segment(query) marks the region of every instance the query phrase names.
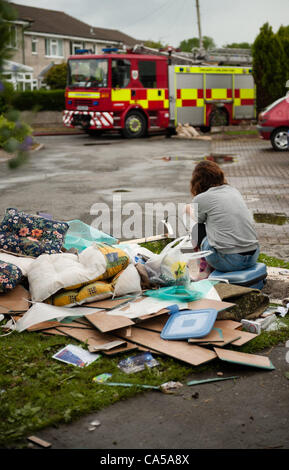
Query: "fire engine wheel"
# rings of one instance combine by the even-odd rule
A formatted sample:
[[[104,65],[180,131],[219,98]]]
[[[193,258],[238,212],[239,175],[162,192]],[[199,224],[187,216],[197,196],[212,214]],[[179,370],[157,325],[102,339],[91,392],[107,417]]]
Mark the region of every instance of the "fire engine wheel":
[[[285,128],[279,128],[274,130],[272,133],[270,138],[272,146],[275,151],[287,151],[288,149],[288,138],[287,136],[289,129],[284,127]]]
[[[146,128],[147,128],[145,117],[140,113],[136,111],[132,112],[126,117],[125,124],[123,131],[123,135],[127,138],[139,138],[144,136],[146,132]]]

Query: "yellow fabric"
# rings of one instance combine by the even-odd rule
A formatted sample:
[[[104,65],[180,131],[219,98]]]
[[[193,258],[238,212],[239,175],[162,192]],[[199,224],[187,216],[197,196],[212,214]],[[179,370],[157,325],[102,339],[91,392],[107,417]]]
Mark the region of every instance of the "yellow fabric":
[[[77,303],[83,303],[84,301],[88,302],[91,301],[104,299],[112,296],[112,288],[111,284],[99,281],[98,282],[92,283],[88,285],[81,288],[76,297]]]
[[[78,292],[75,290],[71,290],[69,291],[62,291],[56,294],[50,298],[53,305],[56,306],[62,307],[68,305],[72,305],[76,304],[76,300]]]
[[[62,290],[45,301],[47,303],[60,307],[70,305],[75,305],[91,301],[104,299],[112,296],[113,289],[111,284],[106,282],[99,281],[97,282],[93,282],[85,286],[78,289],[67,291]]]
[[[69,286],[63,289],[66,291],[74,290],[100,280],[107,280],[111,278],[118,273],[127,267],[129,263],[129,257],[122,249],[115,247],[102,243],[97,243],[98,248],[105,257],[107,262],[107,267],[105,272],[101,275],[90,281],[81,283],[77,285]]]

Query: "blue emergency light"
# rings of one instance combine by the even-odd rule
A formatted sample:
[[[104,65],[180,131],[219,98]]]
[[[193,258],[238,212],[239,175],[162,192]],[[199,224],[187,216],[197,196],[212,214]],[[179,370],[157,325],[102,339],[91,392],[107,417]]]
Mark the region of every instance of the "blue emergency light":
[[[92,50],[86,49],[76,49],[75,52],[75,54],[87,54],[92,53]]]
[[[116,48],[103,48],[102,51],[105,53],[116,52],[120,49]]]

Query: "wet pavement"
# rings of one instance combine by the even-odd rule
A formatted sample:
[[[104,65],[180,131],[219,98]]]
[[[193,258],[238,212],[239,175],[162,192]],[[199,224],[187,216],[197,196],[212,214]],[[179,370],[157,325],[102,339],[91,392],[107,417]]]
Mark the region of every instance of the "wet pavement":
[[[229,182],[241,191],[249,208],[254,216],[262,251],[266,253],[289,261],[289,250],[288,246],[289,224],[279,222],[289,217],[289,152],[274,152],[269,142],[254,138],[214,139],[210,141],[188,140],[158,136],[136,140],[125,140],[116,135],[96,139],[83,134],[64,136],[38,136],[37,141],[44,146],[40,151],[32,153],[28,163],[17,169],[9,170],[6,162],[0,161],[0,216],[3,216],[6,208],[13,207],[34,213],[38,211],[51,213],[55,219],[66,220],[79,219],[91,224],[94,218],[92,207],[97,203],[106,203],[113,214],[116,209],[113,205],[113,196],[121,197],[122,204],[127,202],[139,204],[143,210],[143,217],[151,210],[147,203],[166,203],[184,204],[191,201],[189,184],[192,171],[196,163],[205,158],[212,158],[222,166]],[[155,220],[151,232],[144,233],[144,223],[141,233],[135,233],[135,238],[158,234],[160,229]],[[120,220],[113,219],[115,232],[119,234],[121,225],[125,217]],[[177,217],[173,211],[171,218]]]

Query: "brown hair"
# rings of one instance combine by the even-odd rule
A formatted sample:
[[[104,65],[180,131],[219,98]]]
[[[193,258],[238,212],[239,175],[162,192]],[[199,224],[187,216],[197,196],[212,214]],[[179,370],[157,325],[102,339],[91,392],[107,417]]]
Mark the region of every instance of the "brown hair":
[[[193,196],[195,196],[208,190],[209,188],[226,184],[228,184],[225,177],[223,170],[213,161],[206,160],[197,164],[193,172],[191,182],[191,192]]]

